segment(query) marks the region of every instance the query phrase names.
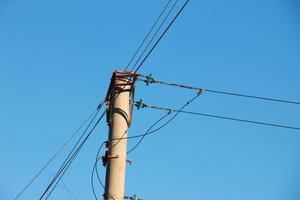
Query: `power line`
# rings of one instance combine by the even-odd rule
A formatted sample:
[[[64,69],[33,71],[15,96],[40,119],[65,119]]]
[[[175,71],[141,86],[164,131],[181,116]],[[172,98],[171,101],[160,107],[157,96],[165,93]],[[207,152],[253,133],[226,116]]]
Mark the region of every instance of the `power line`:
[[[120,141],[124,139],[128,139],[141,138],[135,146],[128,151],[127,150],[127,154],[129,154],[137,148],[141,143],[144,140],[145,136],[152,134],[160,130],[166,126],[176,118],[180,113],[181,112],[177,112],[175,115],[162,125],[157,128],[153,130],[152,129],[159,123],[172,113],[167,110],[168,112],[151,125],[144,134],[135,135],[133,136],[123,137],[127,131],[123,134],[121,138],[116,138],[108,140],[107,142],[118,140],[118,142],[111,147],[109,148],[112,148],[117,145]],[[189,105],[198,98],[201,94],[201,92],[198,92],[196,96],[195,96],[184,104],[178,111],[181,111]],[[99,159],[99,153],[101,149],[105,143],[102,143],[97,153],[97,158],[95,164],[95,166]],[[98,174],[98,178],[100,182],[102,182],[99,177],[99,175]],[[102,184],[101,184],[102,186],[104,185]],[[96,169],[97,171],[97,168]]]
[[[146,104],[142,103],[142,108],[150,108],[158,110],[163,110],[171,112],[182,113],[201,116],[221,119],[228,120],[241,122],[255,124],[280,128],[290,129],[299,131],[300,129],[300,127],[297,127],[279,124],[263,122],[250,120],[237,118],[229,117],[225,116],[208,114],[204,113],[194,112],[190,111],[178,110],[170,108],[160,107]]]
[[[154,127],[172,113],[170,112],[166,112],[168,113],[164,115],[151,125],[149,129],[143,134],[126,137],[122,137],[126,134],[127,130],[124,133],[121,138],[114,138],[102,143],[99,148],[97,152],[96,157],[91,176],[91,184],[93,193],[95,200],[98,200],[97,194],[96,194],[94,186],[94,177],[95,171],[98,180],[101,186],[104,188],[104,185],[100,178],[97,166],[98,162],[100,158],[99,155],[101,150],[106,143],[111,141],[118,140],[114,145],[109,148],[111,148],[115,147],[121,140],[128,139],[141,138],[135,146],[126,153],[128,154],[132,152],[139,146],[146,136],[154,133],[160,130],[167,125],[172,121],[178,116],[179,112],[177,113],[170,119],[162,125],[157,128],[154,130],[152,130],[153,128]],[[198,91],[197,95],[190,100],[185,103],[179,110],[183,110],[185,108],[198,98],[201,93],[199,92]],[[110,196],[113,198],[111,195]]]
[[[178,112],[171,118],[165,123],[154,131],[151,131],[152,128],[166,117],[171,113],[168,112],[167,114],[162,117],[149,128],[146,132],[146,133],[141,135],[141,138],[136,145],[127,152],[127,154],[129,154],[135,150],[141,143],[145,137],[146,136],[152,134],[157,131],[158,131],[167,125],[177,117],[180,113],[181,112]],[[199,97],[201,93],[199,92],[198,91],[197,95],[185,103],[178,111],[181,111],[189,105]]]
[[[150,127],[144,134],[134,136],[130,137],[127,137],[127,139],[131,139],[139,137],[140,139],[131,149],[127,151],[127,154],[130,154],[132,152],[139,146],[146,136],[154,133],[157,131],[158,131],[164,127],[169,123],[170,123],[172,119],[165,123],[161,126],[153,131],[151,131],[153,127],[163,120],[164,119],[172,113],[168,113],[164,115],[160,118],[154,123]]]
[[[64,170],[61,174],[59,178],[52,189],[51,190],[48,195],[46,199],[48,199],[51,194],[54,190],[57,185],[64,175],[76,157],[80,151],[87,140],[90,136],[101,120],[104,116],[106,112],[105,110],[101,115],[100,117],[94,125],[90,131],[84,139],[74,154],[73,154],[68,163],[64,169]]]
[[[171,27],[182,12],[186,6],[189,2],[191,0],[186,0],[185,2],[175,16],[171,21],[169,24],[158,39],[147,54],[137,68],[136,70],[135,68],[134,74],[138,73],[137,72],[150,55],[161,40],[170,28]],[[178,0],[176,0],[176,1],[173,5],[170,11],[172,11],[175,5],[177,4]],[[169,12],[166,17],[163,21],[164,24],[164,22],[169,15],[171,13]],[[122,136],[117,143],[116,146],[123,138]],[[130,70],[133,71],[135,67],[135,66]],[[124,86],[123,86],[122,90],[126,87]],[[150,43],[151,43],[153,39],[152,38]],[[128,68],[127,66],[124,71]],[[146,48],[147,50],[148,46],[148,44]],[[115,100],[119,95],[114,99]],[[159,28],[163,25],[161,23],[161,26]],[[157,33],[159,30],[158,28]],[[128,62],[131,63],[131,62],[132,61]],[[126,133],[125,131],[124,135]],[[157,34],[156,32],[155,35]],[[169,2],[168,3],[169,5]]]
[[[105,110],[101,115],[100,117],[93,126],[92,128],[83,140],[82,139],[88,129],[91,124],[91,122],[89,125],[76,144],[64,162],[53,179],[39,199],[41,200],[46,194],[50,189],[50,191],[46,198],[47,200],[53,191],[70,166],[77,155],[82,148],[85,143],[90,136],[101,120],[104,116],[106,112]],[[82,141],[79,146],[78,145],[81,140],[82,140]],[[53,187],[51,186],[55,183],[54,187]],[[90,122],[94,121],[94,118],[93,120]]]
[[[171,22],[167,27],[162,34],[148,53],[143,60],[134,73],[135,73],[139,70],[142,65],[146,60],[169,29],[183,10],[189,1],[190,0],[187,0],[176,15]],[[97,156],[92,173],[91,181],[92,183],[92,188],[95,199],[97,199],[97,196],[94,190],[94,184],[93,180],[94,172],[96,169],[97,177],[103,187],[103,183],[102,183],[98,173],[97,167],[98,159],[98,155],[103,145],[102,143],[98,151]],[[163,11],[155,23],[153,27],[152,27],[144,40],[129,62],[124,71],[127,70],[127,69],[133,60],[134,58],[141,48],[150,34],[150,33],[159,20],[161,16],[170,3],[170,0],[165,7]],[[177,0],[171,9],[171,10],[167,15],[160,27],[158,29],[142,54],[143,55],[151,43],[158,32],[162,25],[173,9],[176,4],[177,4],[178,0]],[[155,131],[159,130],[161,128],[166,125],[174,119],[178,114],[177,113],[174,117],[161,127]],[[144,135],[139,137],[142,137],[142,139],[139,143],[133,150],[138,146],[146,135],[151,134],[148,132]],[[114,145],[117,145],[121,140],[126,138],[121,137],[121,138],[117,139],[120,140]],[[118,95],[111,101],[114,102],[119,95]],[[136,63],[132,69],[131,71],[133,71],[137,63]],[[191,100],[191,102],[196,98],[196,97]],[[139,58],[137,62],[141,59]],[[200,95],[198,93],[197,97]],[[190,102],[186,103],[189,104]],[[186,104],[184,107],[187,106]],[[124,86],[123,89],[125,88]]]
[[[161,28],[164,24],[168,18],[170,14],[171,14],[178,2],[178,0],[176,0],[167,14],[164,18],[163,20],[160,24],[156,31],[153,35],[149,42],[148,43],[148,44],[135,63],[131,70],[132,71],[134,70],[139,62],[142,58],[145,53],[151,44],[152,42],[155,38],[161,29]]]
[[[57,157],[63,150],[73,139],[83,127],[92,117],[97,111],[96,109],[80,126],[66,141],[55,153],[54,155],[50,157],[50,158],[42,168],[37,172],[35,176],[32,177],[32,178],[24,187],[18,194],[14,199],[15,200],[17,200],[20,196],[24,195],[23,194],[32,184],[46,169]]]
[[[99,108],[96,113],[94,115],[85,129],[81,135],[72,149],[69,153],[67,157],[64,161],[59,169],[50,183],[44,192],[40,199],[44,198],[43,197],[47,192],[50,188],[61,173],[64,168],[66,164],[69,160],[76,148],[80,142],[91,125],[93,121],[94,121],[100,110]]]
[[[173,24],[189,2],[191,0],[186,0],[182,7],[180,9],[175,16],[171,21],[169,24],[158,39],[147,54],[146,55],[135,71],[135,73],[139,70],[144,63],[153,51],[164,36]]]
[[[151,75],[149,76],[138,75],[142,78],[138,78],[138,80],[145,82],[148,85],[154,83],[159,84],[176,87],[185,88],[183,89],[198,90],[196,91],[202,90],[203,92],[207,92],[225,95],[235,96],[247,98],[256,99],[262,100],[269,101],[284,103],[292,104],[296,105],[300,105],[300,102],[288,100],[279,99],[266,97],[252,95],[237,93],[230,92],[218,90],[214,90],[210,89],[197,87],[193,86],[180,84],[176,83],[166,82],[158,80],[155,80]]]
[[[150,29],[140,45],[131,58],[129,62],[124,70],[125,71],[126,71],[138,53],[142,47],[143,46],[150,35],[152,31],[155,27],[168,7],[170,3],[173,0],[169,0],[165,6],[164,7],[160,14],[157,18],[156,20]]]
[[[100,177],[97,165],[98,165],[98,161],[102,158],[99,155],[104,145],[105,144],[114,140],[119,140],[114,145],[109,148],[111,148],[115,147],[121,140],[127,139],[131,139],[144,137],[148,134],[151,134],[159,130],[164,126],[166,125],[166,124],[150,132],[150,131],[152,128],[166,117],[172,113],[168,113],[155,122],[148,130],[145,134],[135,135],[136,136],[123,137],[127,131],[123,134],[121,138],[118,138],[112,139],[102,143],[99,148],[97,152],[95,161],[92,172],[91,179],[91,184],[93,193],[95,200],[99,200],[95,191],[94,180],[94,175],[96,171],[96,176],[98,181],[102,187],[104,190],[105,188],[105,187]],[[108,194],[113,200],[114,198],[112,195]]]

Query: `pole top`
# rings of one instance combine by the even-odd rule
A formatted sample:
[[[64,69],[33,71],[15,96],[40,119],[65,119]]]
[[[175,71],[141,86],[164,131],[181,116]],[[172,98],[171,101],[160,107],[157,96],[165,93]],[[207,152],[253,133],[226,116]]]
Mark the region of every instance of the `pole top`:
[[[138,75],[137,73],[130,71],[123,71],[115,70],[112,72],[112,76],[110,84],[107,93],[106,97],[107,117],[107,123],[110,124],[110,113],[111,107],[117,97],[115,96],[116,92],[120,93],[125,91],[129,91],[130,93],[130,115],[128,123],[128,125],[130,125],[132,121],[133,106],[134,102],[135,83],[137,79]],[[120,80],[121,83],[116,84],[116,80]]]

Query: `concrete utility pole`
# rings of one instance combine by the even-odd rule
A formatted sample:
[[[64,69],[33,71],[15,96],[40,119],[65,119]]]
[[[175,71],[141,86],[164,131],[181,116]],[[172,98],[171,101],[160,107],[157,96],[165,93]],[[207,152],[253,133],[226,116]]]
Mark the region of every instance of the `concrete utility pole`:
[[[109,126],[109,134],[107,146],[107,150],[105,154],[102,158],[103,164],[106,168],[105,192],[104,197],[105,200],[123,200],[124,198],[125,183],[126,163],[127,139],[119,139],[127,137],[127,131],[131,123],[132,115],[133,102],[134,92],[134,84],[136,79],[136,75],[130,72],[122,71],[114,71],[108,91],[106,99],[107,107],[107,122]]]

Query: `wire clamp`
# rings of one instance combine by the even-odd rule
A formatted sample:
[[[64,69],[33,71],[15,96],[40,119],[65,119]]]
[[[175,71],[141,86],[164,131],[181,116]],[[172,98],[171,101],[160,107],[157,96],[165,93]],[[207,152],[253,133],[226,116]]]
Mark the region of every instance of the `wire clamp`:
[[[149,85],[156,82],[154,78],[153,79],[152,74],[151,74],[147,76],[141,76],[145,78],[146,79],[139,79],[147,84],[146,85],[146,86],[150,86]]]
[[[142,99],[138,100],[140,101],[135,102],[135,105],[138,110],[148,107],[147,105],[143,103]]]
[[[139,198],[138,198],[136,194],[135,193],[132,197],[126,196],[125,195],[124,199],[135,200],[144,200]]]
[[[115,155],[111,155],[107,152],[109,151],[106,151],[104,156],[102,156],[102,162],[103,166],[106,166],[108,161],[112,159],[116,159],[120,157],[117,155],[113,156]]]

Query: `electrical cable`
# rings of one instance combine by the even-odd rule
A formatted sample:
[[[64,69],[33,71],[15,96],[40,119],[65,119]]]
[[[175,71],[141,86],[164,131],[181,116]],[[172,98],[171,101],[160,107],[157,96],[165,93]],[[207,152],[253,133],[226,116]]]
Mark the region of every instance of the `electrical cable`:
[[[164,115],[151,125],[149,129],[143,134],[126,137],[122,137],[126,134],[127,130],[124,133],[121,137],[122,138],[115,138],[108,141],[107,142],[111,142],[111,141],[118,140],[117,143],[116,143],[109,148],[111,148],[115,147],[121,140],[128,139],[141,138],[137,144],[130,150],[126,153],[128,154],[132,152],[139,146],[146,136],[154,133],[158,131],[164,127],[172,121],[177,117],[179,113],[177,113],[170,119],[162,125],[154,130],[152,130],[153,128],[154,127],[172,113],[170,112],[166,112],[168,113]],[[105,142],[103,142],[100,146],[97,152],[96,157],[95,163],[93,167],[91,178],[91,183],[94,196],[95,199],[98,200],[97,195],[94,188],[94,174],[96,170],[96,172],[97,178],[101,186],[104,188],[104,185],[100,178],[97,166],[98,162],[100,158],[99,155],[101,150],[106,142]],[[191,103],[197,98],[198,98],[201,93],[199,92],[197,95],[183,105],[180,109],[181,110],[188,106]],[[113,198],[111,195],[110,196]]]
[[[154,39],[161,29],[161,28],[164,24],[168,18],[170,14],[171,14],[178,2],[178,0],[176,0],[167,14],[164,18],[163,20],[152,37],[148,43],[148,44],[143,51],[135,63],[131,70],[132,71],[134,70],[139,62],[142,58],[145,53],[151,44]]]
[[[153,130],[151,134],[149,131],[155,126],[153,125],[154,126],[150,127],[146,133],[142,135],[141,139],[139,140],[137,144],[128,151],[127,154],[129,154],[135,150],[141,143],[145,137],[146,136],[154,133]],[[194,101],[200,96],[201,92],[198,92],[197,95],[190,100],[185,103],[178,111],[181,111],[189,105]],[[158,131],[167,125],[177,117],[180,113],[181,112],[177,112],[176,114],[165,123],[161,126],[155,130],[155,132]],[[161,120],[167,116],[168,115],[166,115],[162,117]],[[158,120],[157,124],[159,122]]]
[[[47,197],[46,199],[48,199],[48,198],[53,191],[55,187],[65,173],[68,168],[79,152],[84,144],[98,124],[103,117],[106,112],[105,110],[103,113],[94,125],[93,127],[81,143],[80,142],[85,134],[89,128],[96,117],[101,108],[100,108],[89,124],[77,142],[65,160],[58,171],[53,179],[44,192],[40,198],[40,200],[43,198],[50,189],[57,179],[58,179],[58,180]],[[79,144],[80,143],[80,146]],[[58,178],[59,176],[59,179]]]
[[[79,147],[72,156],[71,155],[75,149],[79,143],[86,131],[85,131],[83,135],[80,138],[64,162],[58,172],[55,176],[50,184],[46,189],[46,190],[40,199],[42,199],[46,193],[57,179],[59,175],[63,174],[59,179],[56,185],[64,174],[72,162],[82,147],[81,144]],[[19,198],[25,191],[34,181],[47,167],[55,158],[58,154],[57,155],[51,158],[46,164],[37,174],[25,187],[17,196],[15,200]],[[188,2],[189,1],[187,1],[169,25],[162,35],[158,40],[145,58],[142,62],[141,65],[142,65],[149,56],[154,49],[165,34],[167,31],[171,26],[179,15]],[[143,45],[153,29],[156,25],[166,9],[171,1],[171,0],[167,3],[167,4],[149,32],[133,57],[126,68],[125,67],[125,71],[131,63],[134,58]],[[53,188],[47,197],[47,200],[53,190]],[[136,73],[141,66],[139,66],[135,71],[135,73]],[[82,145],[84,144],[86,140],[82,143]],[[63,145],[63,149],[66,145]],[[99,113],[97,112],[95,116]],[[89,124],[88,128],[91,125]],[[98,110],[99,112],[99,108],[98,106]],[[98,124],[99,120],[96,124]],[[61,150],[57,151],[60,152]],[[104,116],[104,115],[105,114],[101,115]],[[71,160],[70,157],[70,155],[71,156]],[[90,133],[88,136],[89,137]]]
[[[59,178],[57,182],[56,182],[54,186],[49,193],[46,199],[48,199],[51,194],[54,190],[57,185],[64,175],[74,160],[75,158],[78,154],[87,140],[93,132],[94,130],[97,126],[101,120],[104,116],[106,112],[105,110],[101,115],[100,117],[94,125],[90,131],[84,139],[76,151],[72,156],[69,162],[62,173],[62,174]]]
[[[189,0],[187,0],[183,5],[180,10],[179,10],[175,16],[164,31],[163,32],[162,34],[151,49],[150,50],[146,56],[138,67],[134,72],[135,74],[140,69],[142,65],[150,55],[155,48],[167,32],[173,24],[189,2]],[[174,7],[177,3],[179,1],[176,1],[173,5],[171,9],[171,11],[172,11]],[[170,13],[170,12],[166,15],[168,16]],[[130,70],[133,71],[134,69],[134,68]],[[127,69],[127,68],[128,67],[124,68]],[[166,20],[165,18],[164,21]],[[118,142],[120,142],[119,140]],[[124,90],[124,87],[123,88]]]
[[[94,125],[93,127],[84,139],[76,151],[72,156],[64,169],[57,182],[56,180],[56,182],[54,186],[49,193],[46,199],[48,199],[51,194],[54,190],[57,185],[64,175],[74,160],[76,156],[77,156],[79,152],[82,148],[85,143],[90,136],[101,120],[104,116],[106,112],[105,110],[100,117]]]
[[[252,95],[237,93],[229,92],[225,91],[215,90],[203,88],[187,85],[180,84],[176,83],[164,82],[165,81],[156,80],[150,76],[138,75],[143,78],[138,78],[138,80],[145,82],[147,85],[153,83],[165,85],[169,86],[178,87],[186,89],[195,90],[202,90],[203,92],[207,92],[225,95],[235,96],[247,98],[256,99],[262,100],[269,101],[284,103],[292,104],[296,105],[300,105],[300,102],[288,100],[279,99],[275,98],[265,97]]]
[[[136,68],[134,73],[135,73],[140,69],[142,65],[147,59],[158,44],[175,21],[181,13],[189,1],[190,0],[187,0],[176,15],[172,20],[170,23],[159,38],[154,45],[147,54],[140,64],[137,69]],[[135,53],[133,57],[129,62],[129,63],[126,67],[124,71],[127,70],[127,69],[138,52],[143,44],[144,43],[146,43],[143,41],[141,45],[138,49],[136,53]],[[118,142],[115,144],[117,144],[124,138],[120,138]],[[96,172],[97,170],[97,159],[95,163],[96,167]],[[149,35],[147,34],[146,38],[151,34],[149,33]],[[112,101],[114,102],[118,96]],[[93,178],[93,171],[92,173],[92,180]],[[167,4],[168,5],[170,2],[167,3]],[[165,10],[167,6],[166,6],[164,10]],[[134,67],[133,69],[130,71],[133,71]],[[149,133],[145,134],[148,135]],[[149,31],[151,32],[153,30]],[[198,94],[197,98],[199,96]],[[123,133],[126,134],[126,133],[127,132]],[[160,15],[159,18],[161,17]],[[125,88],[124,86],[123,89]],[[146,39],[144,40],[146,41]],[[174,119],[173,117],[172,119]],[[91,181],[93,182],[93,180]],[[93,185],[93,183],[91,184]],[[176,2],[177,4],[177,1]],[[158,23],[158,20],[157,21]],[[152,40],[151,41],[152,43]],[[177,114],[176,115],[177,117]],[[94,167],[95,169],[95,166]],[[93,170],[94,172],[94,169]]]
[[[163,120],[173,112],[166,112],[168,113],[164,115],[160,118],[148,128],[148,130],[143,134],[135,135],[133,136],[123,137],[125,134],[123,134],[123,136],[119,138],[115,138],[108,141],[111,141],[118,140],[118,142],[124,139],[128,139],[141,138],[139,142],[130,150],[126,153],[128,154],[130,153],[140,145],[145,136],[152,134],[158,131],[164,127],[176,118],[180,112],[178,112],[170,119],[162,125],[157,128],[153,130],[152,130],[154,126],[155,126]],[[182,110],[185,108],[198,98],[201,93],[198,93],[197,95],[183,105],[183,106],[177,111]],[[100,147],[97,153],[97,162],[99,158],[99,153],[105,142],[100,146]],[[115,147],[113,146],[119,144],[117,143],[110,147],[111,148]],[[126,133],[128,131],[124,132]],[[166,110],[169,111],[171,110]]]
[[[95,114],[94,114],[93,118],[92,118],[87,126],[81,135],[72,149],[69,153],[67,157],[64,161],[60,168],[59,169],[50,183],[46,189],[44,193],[41,197],[40,199],[43,198],[43,197],[53,184],[57,178],[61,173],[64,168],[65,168],[66,164],[69,160],[75,150],[80,142],[91,125],[93,121],[94,121],[100,110],[99,108]]]
[[[169,24],[158,39],[147,54],[146,55],[142,61],[138,66],[136,70],[135,68],[135,73],[137,72],[148,58],[159,43],[164,36],[168,31],[173,24],[189,2],[191,0],[186,0],[186,1]]]
[[[50,157],[50,158],[42,168],[37,172],[35,176],[32,177],[32,178],[24,187],[18,194],[14,199],[15,200],[17,200],[32,184],[45,170],[57,157],[62,151],[73,139],[79,132],[83,127],[92,117],[97,111],[96,109],[80,126],[66,141],[55,153],[54,155]]]
[[[290,129],[300,131],[300,127],[289,126],[280,124],[276,124],[272,123],[262,122],[250,120],[237,118],[230,117],[218,115],[215,115],[203,113],[189,111],[179,110],[168,108],[161,107],[150,105],[144,104],[144,107],[142,108],[150,108],[158,110],[164,110],[172,112],[183,113],[188,114],[201,116],[213,118],[223,119],[228,120],[241,122],[255,124],[280,128]]]
[[[165,6],[164,7],[160,14],[157,18],[156,20],[150,29],[140,45],[131,58],[129,62],[126,66],[127,67],[123,70],[126,71],[138,53],[150,35],[152,31],[153,30],[168,7],[170,3],[173,0],[169,0]]]

